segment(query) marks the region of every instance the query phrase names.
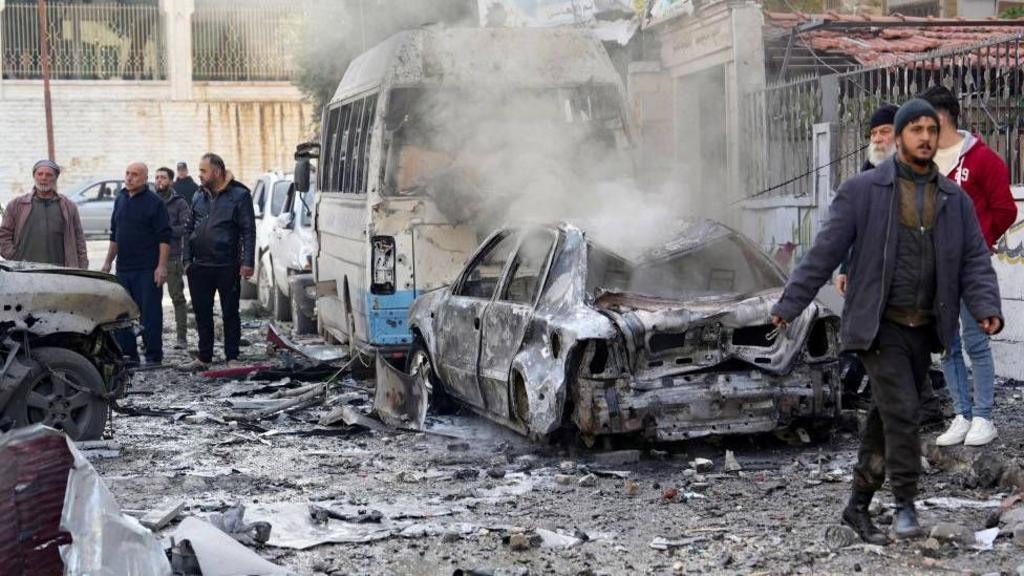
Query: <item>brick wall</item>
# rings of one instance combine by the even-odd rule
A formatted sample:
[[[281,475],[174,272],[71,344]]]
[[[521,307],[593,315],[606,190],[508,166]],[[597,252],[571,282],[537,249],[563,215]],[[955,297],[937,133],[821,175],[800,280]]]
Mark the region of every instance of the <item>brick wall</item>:
[[[149,164],[151,174],[163,164],[173,168],[176,160],[188,161],[193,176],[197,175],[199,157],[210,150],[223,156],[229,168],[248,185],[265,169],[291,169],[294,146],[308,138],[315,122],[310,108],[290,85],[264,86],[219,84],[212,86],[195,86],[193,100],[168,100],[163,88],[138,84],[122,85],[108,83],[70,84],[54,85],[53,104],[56,159],[64,170],[59,181],[61,192],[71,192],[78,183],[99,177],[119,177],[128,163],[137,159]],[[0,160],[0,203],[32,188],[30,169],[35,161],[46,156],[45,118],[40,84],[3,82],[0,91],[0,127],[4,152]]]

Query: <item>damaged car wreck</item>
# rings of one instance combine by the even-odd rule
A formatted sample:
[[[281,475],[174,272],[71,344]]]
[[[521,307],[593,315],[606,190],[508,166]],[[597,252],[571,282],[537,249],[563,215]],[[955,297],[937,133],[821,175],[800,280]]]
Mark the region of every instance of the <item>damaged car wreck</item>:
[[[64,431],[74,440],[95,439],[101,437],[107,421],[110,402],[124,394],[129,377],[120,348],[114,340],[113,330],[130,326],[139,316],[138,308],[114,276],[105,273],[18,262],[0,262],[0,430],[40,423]]]
[[[837,358],[839,317],[821,305],[812,305],[783,332],[770,325],[769,308],[780,296],[786,277],[754,244],[728,227],[706,220],[691,220],[681,225],[667,240],[641,247],[591,234],[572,224],[504,229],[489,237],[450,286],[421,296],[411,307],[410,322],[414,335],[407,366],[410,376],[436,396],[449,396],[478,413],[537,439],[562,430],[575,431],[588,446],[597,438],[631,433],[656,441],[674,441],[713,435],[765,432],[802,421],[829,426],[839,416],[840,402]]]

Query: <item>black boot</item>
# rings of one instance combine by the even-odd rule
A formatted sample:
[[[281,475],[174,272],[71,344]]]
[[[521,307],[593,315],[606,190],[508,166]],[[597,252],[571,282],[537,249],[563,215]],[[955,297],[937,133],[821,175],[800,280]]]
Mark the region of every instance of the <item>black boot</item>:
[[[896,510],[894,515],[893,524],[893,528],[896,538],[903,539],[917,538],[923,535],[923,531],[917,520],[916,511],[913,499],[898,499],[895,503]]]
[[[888,543],[888,537],[872,522],[869,511],[869,507],[873,496],[873,492],[860,492],[855,490],[851,495],[850,499],[842,514],[843,523],[853,529],[864,542],[879,545],[884,545]]]

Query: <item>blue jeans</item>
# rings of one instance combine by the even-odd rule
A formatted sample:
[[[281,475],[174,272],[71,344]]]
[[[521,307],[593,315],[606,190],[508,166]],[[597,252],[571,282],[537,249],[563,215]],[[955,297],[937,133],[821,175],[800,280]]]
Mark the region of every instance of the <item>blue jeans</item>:
[[[989,336],[982,331],[964,303],[961,304],[961,332],[955,334],[949,352],[942,360],[943,373],[953,401],[955,412],[967,419],[975,417],[991,419],[994,397],[994,363],[989,341]],[[971,361],[971,372],[973,376],[973,394],[968,382],[968,372],[962,352],[964,346]]]
[[[163,288],[154,283],[154,269],[137,271],[117,271],[117,278],[138,306],[140,310],[147,362],[158,363],[162,362],[162,341],[163,319],[162,306]],[[137,338],[131,328],[118,330],[115,336],[124,354],[137,362],[139,358]]]

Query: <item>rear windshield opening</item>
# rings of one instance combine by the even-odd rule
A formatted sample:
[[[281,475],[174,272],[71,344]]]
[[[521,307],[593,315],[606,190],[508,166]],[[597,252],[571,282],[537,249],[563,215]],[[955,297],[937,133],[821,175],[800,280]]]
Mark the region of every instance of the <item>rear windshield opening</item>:
[[[734,234],[699,246],[682,253],[674,254],[655,260],[632,263],[612,253],[592,245],[588,249],[588,292],[595,296],[601,292],[621,292],[663,299],[684,301],[702,298],[732,298],[783,287],[785,279],[756,248]]]

